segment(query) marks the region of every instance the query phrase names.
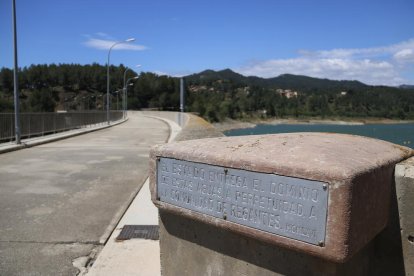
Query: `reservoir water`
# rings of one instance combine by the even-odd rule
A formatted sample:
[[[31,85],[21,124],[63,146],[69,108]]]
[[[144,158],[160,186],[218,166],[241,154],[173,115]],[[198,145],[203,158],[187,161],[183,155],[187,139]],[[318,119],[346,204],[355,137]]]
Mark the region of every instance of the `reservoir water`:
[[[275,125],[267,124],[259,124],[252,128],[230,130],[225,132],[225,136],[236,136],[246,135],[267,134],[302,132],[321,132],[338,133],[351,134],[370,137],[385,140],[397,144],[409,147],[414,148],[414,126],[413,122],[408,124],[375,124],[353,125],[318,124],[279,124]]]

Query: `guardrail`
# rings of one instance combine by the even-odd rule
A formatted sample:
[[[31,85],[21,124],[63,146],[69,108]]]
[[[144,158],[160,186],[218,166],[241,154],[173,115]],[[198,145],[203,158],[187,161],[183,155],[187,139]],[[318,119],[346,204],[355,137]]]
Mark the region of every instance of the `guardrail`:
[[[48,113],[44,112],[40,113],[20,113],[21,134],[21,138],[28,138],[36,136],[42,136],[48,134],[86,127],[99,124],[103,124],[107,122],[107,116],[105,111],[92,111],[88,112],[68,112],[54,113],[50,112]],[[0,142],[15,141],[14,113],[0,113]],[[110,111],[110,121],[116,121],[122,119],[123,115],[123,111]]]

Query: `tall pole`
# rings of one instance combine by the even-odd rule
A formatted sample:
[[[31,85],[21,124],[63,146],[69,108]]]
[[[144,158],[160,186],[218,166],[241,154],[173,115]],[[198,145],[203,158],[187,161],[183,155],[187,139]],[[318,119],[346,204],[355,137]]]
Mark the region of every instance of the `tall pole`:
[[[110,78],[109,70],[110,64],[110,53],[113,47],[119,43],[114,43],[110,48],[108,53],[107,68],[107,86],[106,103],[107,122],[108,126],[110,123],[110,119],[109,106],[110,106],[109,101],[109,96]]]
[[[137,76],[136,77],[130,78],[126,81],[125,88],[125,111],[127,110],[128,102],[128,87],[129,85],[133,85],[134,84],[129,84],[130,81],[133,80],[140,78]]]
[[[117,93],[117,110],[119,110],[119,90]]]
[[[184,79],[182,78],[180,78],[180,111],[183,112],[184,112],[184,104],[185,106],[184,100],[185,102],[184,95]]]
[[[85,101],[86,108],[85,109],[85,110],[89,110],[90,106],[90,97],[88,96],[86,97],[87,101]]]
[[[122,107],[123,107],[123,117],[125,120],[126,116],[126,108],[127,104],[126,91],[127,90],[126,83],[126,74],[128,70],[132,70],[130,68],[126,68],[125,72],[124,70],[123,82],[124,86],[123,87]],[[142,66],[138,64],[134,67],[138,68]]]
[[[123,87],[122,90],[122,103],[121,101],[123,115],[123,119],[125,119],[125,87]]]
[[[17,36],[16,15],[16,7],[15,0],[12,0],[13,18],[13,27],[14,49],[14,98],[15,120],[15,132],[16,144],[21,144],[21,139],[20,141],[21,136],[20,125],[19,102],[18,81],[18,68],[17,47]]]
[[[109,109],[110,103],[109,98],[110,80],[109,68],[110,66],[110,54],[113,47],[119,44],[125,43],[128,42],[132,42],[136,40],[133,38],[131,38],[124,41],[119,41],[114,43],[110,48],[108,52],[107,65],[107,96],[106,94],[107,104],[106,108],[107,110],[107,123],[109,126],[110,122],[110,116]]]
[[[126,68],[125,72],[124,70],[124,74],[123,85],[124,83],[123,92],[123,117],[125,120],[126,116],[126,99],[125,101],[126,93],[126,74],[129,69],[130,71],[130,68]]]

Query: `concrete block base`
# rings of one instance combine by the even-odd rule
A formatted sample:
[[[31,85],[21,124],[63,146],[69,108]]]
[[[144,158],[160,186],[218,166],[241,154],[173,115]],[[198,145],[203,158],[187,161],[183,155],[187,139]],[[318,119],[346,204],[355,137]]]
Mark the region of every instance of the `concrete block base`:
[[[304,255],[304,254],[260,242],[235,233],[216,228],[211,225],[196,223],[187,218],[160,211],[160,232],[163,243],[161,243],[161,266],[168,269],[161,272],[163,276],[176,275],[337,275],[338,265],[334,263],[327,263],[321,259]],[[354,266],[359,269],[364,269],[365,265],[360,263]],[[361,257],[356,260],[361,262]]]
[[[414,275],[414,158],[410,158],[396,165],[395,172],[396,189],[398,201],[398,208],[400,219],[401,237],[406,275]]]
[[[400,231],[400,223],[394,177],[395,164],[413,155],[413,150],[377,140],[348,135],[312,133],[203,139],[164,145],[153,149],[151,155],[150,185],[154,204],[159,208],[161,268],[163,275],[383,275],[405,275],[403,252]],[[328,210],[315,216],[309,216],[278,208],[269,209],[266,199],[290,202],[288,196],[300,201],[301,208],[305,209],[306,199],[305,186],[316,195],[309,210]],[[323,239],[305,240],[300,237],[287,235],[291,224],[304,225],[322,235]],[[412,198],[412,182],[407,180],[407,168],[400,168],[402,176],[397,182],[399,199],[405,196]],[[250,215],[267,209],[278,218],[277,223],[269,224]],[[414,206],[405,203],[399,206],[407,218]],[[246,208],[245,216],[239,216],[235,210],[239,205]],[[318,184],[305,183],[305,179],[325,183],[319,190]],[[295,197],[295,185],[302,187],[301,196]],[[412,229],[409,223],[401,219],[403,228]],[[412,248],[406,245],[404,254],[409,257]],[[320,218],[316,227],[307,219]],[[404,234],[410,243],[412,238],[411,232]],[[262,225],[279,228],[279,233]],[[290,189],[288,194],[282,187],[288,187],[289,182]],[[319,205],[325,197],[329,199]],[[294,232],[300,234],[310,232]]]
[[[405,275],[401,255],[401,248],[395,240],[395,232],[398,225],[393,225],[388,227],[362,250],[345,263],[336,263],[327,261],[323,259],[269,244],[206,224],[196,222],[190,219],[160,210],[160,239],[164,242],[160,243],[162,275],[166,276],[179,275],[348,275],[352,276],[365,275]],[[398,220],[394,211],[392,221]]]

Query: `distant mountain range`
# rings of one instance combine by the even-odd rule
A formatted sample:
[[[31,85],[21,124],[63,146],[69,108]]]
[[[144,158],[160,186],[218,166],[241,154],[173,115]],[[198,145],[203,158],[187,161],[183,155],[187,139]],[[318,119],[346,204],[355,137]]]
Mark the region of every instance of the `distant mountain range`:
[[[190,84],[207,84],[218,80],[229,81],[242,85],[251,86],[256,86],[268,88],[294,89],[305,92],[311,90],[337,90],[363,90],[374,86],[367,85],[359,81],[337,80],[322,79],[305,76],[289,74],[284,74],[277,77],[269,78],[264,78],[253,76],[246,77],[229,69],[219,71],[206,70],[199,73],[190,75],[185,77],[187,82]],[[405,89],[414,89],[414,85],[402,85],[398,88]]]
[[[185,77],[191,101],[189,105],[189,110],[195,112],[211,121],[219,121],[227,118],[238,119],[282,117],[360,118],[414,119],[414,85],[403,85],[399,87],[368,85],[358,81],[321,79],[298,75],[286,74],[271,78],[262,78],[254,76],[244,76],[229,69],[219,71],[207,70]]]
[[[414,85],[410,85],[402,84],[404,85],[400,85],[399,88],[404,89],[414,89]]]
[[[379,118],[414,119],[414,85],[403,85],[399,87],[372,86],[356,81],[339,81],[287,74],[272,78],[263,78],[252,76],[244,76],[229,69],[219,71],[207,70],[186,77],[186,86],[188,93],[186,104],[186,111],[195,112],[211,121],[220,121],[226,118],[237,119],[284,117],[362,118],[371,117]],[[95,64],[88,65],[70,64],[39,64],[22,69],[19,75],[21,107],[22,112],[52,112],[56,110],[100,110],[105,106],[104,97],[106,89],[106,66]],[[148,72],[142,72],[128,91],[128,109],[157,108],[163,110],[178,110],[180,97],[178,78],[163,76]],[[11,69],[0,68],[0,112],[13,112],[13,73]],[[113,66],[110,91],[117,91],[123,84],[124,66]],[[116,97],[112,97],[113,108],[117,105]],[[135,78],[136,74],[129,72],[128,78]]]

